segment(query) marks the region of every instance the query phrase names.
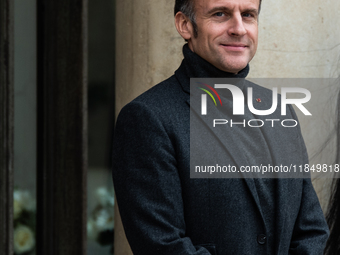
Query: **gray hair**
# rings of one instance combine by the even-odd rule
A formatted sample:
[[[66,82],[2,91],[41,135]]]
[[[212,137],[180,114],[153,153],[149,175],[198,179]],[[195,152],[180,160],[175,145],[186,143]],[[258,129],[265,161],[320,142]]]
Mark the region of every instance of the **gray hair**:
[[[175,3],[174,11],[174,15],[178,14],[177,13],[177,12],[181,12],[189,18],[193,26],[194,30],[194,36],[197,37],[198,33],[198,28],[197,28],[195,12],[194,0],[176,0]]]

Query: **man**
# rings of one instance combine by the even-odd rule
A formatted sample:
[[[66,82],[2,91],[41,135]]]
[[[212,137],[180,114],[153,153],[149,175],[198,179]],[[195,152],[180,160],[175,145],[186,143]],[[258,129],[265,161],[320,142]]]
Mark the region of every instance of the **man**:
[[[134,100],[122,109],[117,121],[114,141],[113,164],[113,179],[119,208],[126,235],[134,254],[184,255],[235,254],[322,254],[328,235],[328,229],[310,179],[198,179],[190,178],[190,78],[210,77],[237,78],[245,78],[249,70],[248,64],[256,52],[258,38],[258,17],[261,4],[259,0],[176,0],[175,9],[175,22],[178,32],[188,42],[183,48],[184,60],[173,76],[154,87]],[[301,164],[307,163],[307,154],[299,128],[283,129],[264,128],[245,132],[239,128],[236,135],[218,138],[209,132],[198,145],[204,149],[209,141],[214,140],[225,153],[225,159],[236,164],[246,161],[250,164],[257,164],[263,161],[275,165],[288,163]],[[264,99],[263,109],[267,109],[272,92],[256,85],[248,83],[239,87],[243,90],[250,86]],[[296,119],[293,109],[288,107],[287,118]],[[278,118],[279,108],[272,117]]]

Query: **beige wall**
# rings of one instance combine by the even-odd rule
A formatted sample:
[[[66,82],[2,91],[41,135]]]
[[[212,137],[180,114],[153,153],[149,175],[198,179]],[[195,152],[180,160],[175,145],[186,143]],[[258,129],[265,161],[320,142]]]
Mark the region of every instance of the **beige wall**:
[[[257,54],[251,63],[251,69],[249,77],[296,78],[335,77],[339,75],[340,39],[340,0],[280,0],[272,1],[264,0],[260,17],[259,30],[259,45]],[[181,48],[184,42],[175,29],[173,18],[173,9],[174,1],[166,0],[126,0],[117,2],[117,13],[116,80],[116,114],[127,103],[143,92],[164,79],[172,75],[179,65],[182,58]],[[335,99],[332,95],[337,88],[326,86],[321,88],[312,88],[322,90],[324,103],[329,103],[329,107],[315,107],[316,115],[321,116],[328,116],[324,121],[329,122],[323,132],[316,131],[308,120],[300,122],[309,152],[313,153],[326,138],[332,130],[334,125],[330,121],[335,113]],[[115,254],[121,255],[130,254],[119,220],[118,214],[116,212],[115,243]],[[324,209],[327,203],[329,180],[314,180],[314,184]],[[326,160],[331,162],[335,158],[334,139],[323,155],[327,155]],[[314,139],[316,134],[319,134],[318,139]]]
[[[118,113],[123,106],[137,96],[157,83],[172,75],[179,65],[182,58],[181,49],[184,42],[178,34],[175,28],[173,18],[173,1],[157,0],[125,0],[123,1],[117,1],[117,32],[116,36],[117,40],[116,55],[116,108]]]
[[[251,76],[256,77],[287,77],[291,78],[322,77],[327,78],[336,76],[339,72],[340,34],[340,23],[338,18],[340,14],[340,1],[334,0],[282,0],[270,1],[264,0],[259,25],[259,45],[257,54],[252,63],[252,69]]]

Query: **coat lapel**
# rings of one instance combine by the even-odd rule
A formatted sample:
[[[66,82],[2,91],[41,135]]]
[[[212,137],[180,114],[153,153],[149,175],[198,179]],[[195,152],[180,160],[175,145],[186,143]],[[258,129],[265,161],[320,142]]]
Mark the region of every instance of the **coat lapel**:
[[[279,166],[281,165],[290,167],[291,166],[298,165],[301,160],[305,156],[301,154],[305,148],[297,147],[296,139],[299,139],[299,127],[293,128],[283,127],[281,124],[282,119],[286,119],[286,116],[281,116],[280,107],[277,108],[279,109],[270,116],[263,116],[255,115],[255,118],[265,121],[268,119],[281,119],[275,123],[273,128],[271,125],[264,125],[261,130],[269,148],[274,166]],[[278,205],[280,205],[280,210],[276,210],[277,216],[276,224],[277,230],[276,243],[280,244],[281,237],[284,236],[286,216],[289,206],[287,197],[286,197],[289,179],[287,179],[288,175],[280,175],[277,184],[277,193],[276,200]],[[253,104],[257,110],[269,110],[272,104],[272,99],[268,96],[264,96],[265,89],[256,85],[255,84],[253,94]],[[256,98],[261,98],[261,104],[256,104]],[[297,177],[297,173],[293,173],[289,178]],[[280,253],[280,246],[278,245],[277,255]],[[292,116],[297,120],[297,117],[292,112]],[[280,97],[277,105],[281,105]]]
[[[206,63],[199,58],[197,60],[190,51],[183,46],[183,51],[185,58],[182,63],[178,70],[175,72],[175,76],[182,87],[184,93],[190,95],[190,77],[228,77],[225,73],[221,74],[217,71],[213,72],[209,69],[216,69],[207,63],[203,66],[196,66],[195,62]],[[231,157],[230,158],[234,160],[235,166],[240,167],[240,163],[244,161],[244,165],[248,164],[248,160],[245,156],[242,150],[237,146],[230,146],[233,144],[225,142],[231,136],[226,132],[213,132],[217,140],[221,142]],[[264,225],[265,224],[264,219],[254,181],[252,178],[243,178],[246,184],[247,185],[260,213]],[[200,106],[189,100],[187,100],[188,105],[197,116],[201,116],[200,111]],[[233,78],[244,78],[248,74],[249,70],[249,64],[244,70],[242,70],[238,76]],[[208,119],[201,118],[204,124],[211,130],[211,123],[208,123]],[[203,73],[198,72],[195,70],[205,71],[205,69],[210,70]],[[186,64],[187,57],[190,64]],[[210,104],[210,108],[215,109],[211,106]]]
[[[211,111],[215,111],[210,115],[202,116],[200,110],[201,108],[199,100],[193,100],[193,96],[187,102],[191,109],[190,118],[194,117],[200,119],[205,127],[207,129],[215,136],[216,140],[220,142],[224,146],[225,150],[232,160],[237,169],[240,169],[241,166],[245,166],[250,165],[249,161],[245,154],[239,146],[235,145],[235,138],[231,132],[227,132],[222,129],[213,128],[212,121],[211,115],[220,117],[220,119],[224,119],[227,117],[220,112],[216,107],[211,100],[207,100],[207,108]],[[247,185],[253,198],[254,198],[256,204],[262,218],[263,223],[265,224],[263,215],[258,195],[253,178],[250,178],[242,173],[239,173],[239,178],[243,178]],[[192,94],[197,92],[195,90]],[[195,94],[194,97],[198,97]]]

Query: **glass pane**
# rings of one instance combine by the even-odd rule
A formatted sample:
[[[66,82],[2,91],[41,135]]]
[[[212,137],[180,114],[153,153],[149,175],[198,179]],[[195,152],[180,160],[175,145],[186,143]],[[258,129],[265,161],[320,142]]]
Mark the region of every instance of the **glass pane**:
[[[36,199],[36,0],[28,0],[24,1],[14,0],[14,7],[15,16],[14,23],[14,76],[15,92],[14,133],[14,209],[14,248],[15,254],[20,254],[24,253],[28,255],[35,254],[35,227]]]
[[[115,3],[111,0],[97,1],[89,0],[89,55],[88,100],[88,130],[89,156],[88,185],[88,254],[112,254],[113,244],[113,208],[114,200],[110,164],[111,166],[110,158],[112,135],[114,120],[114,62],[115,56],[114,52],[115,48]]]

